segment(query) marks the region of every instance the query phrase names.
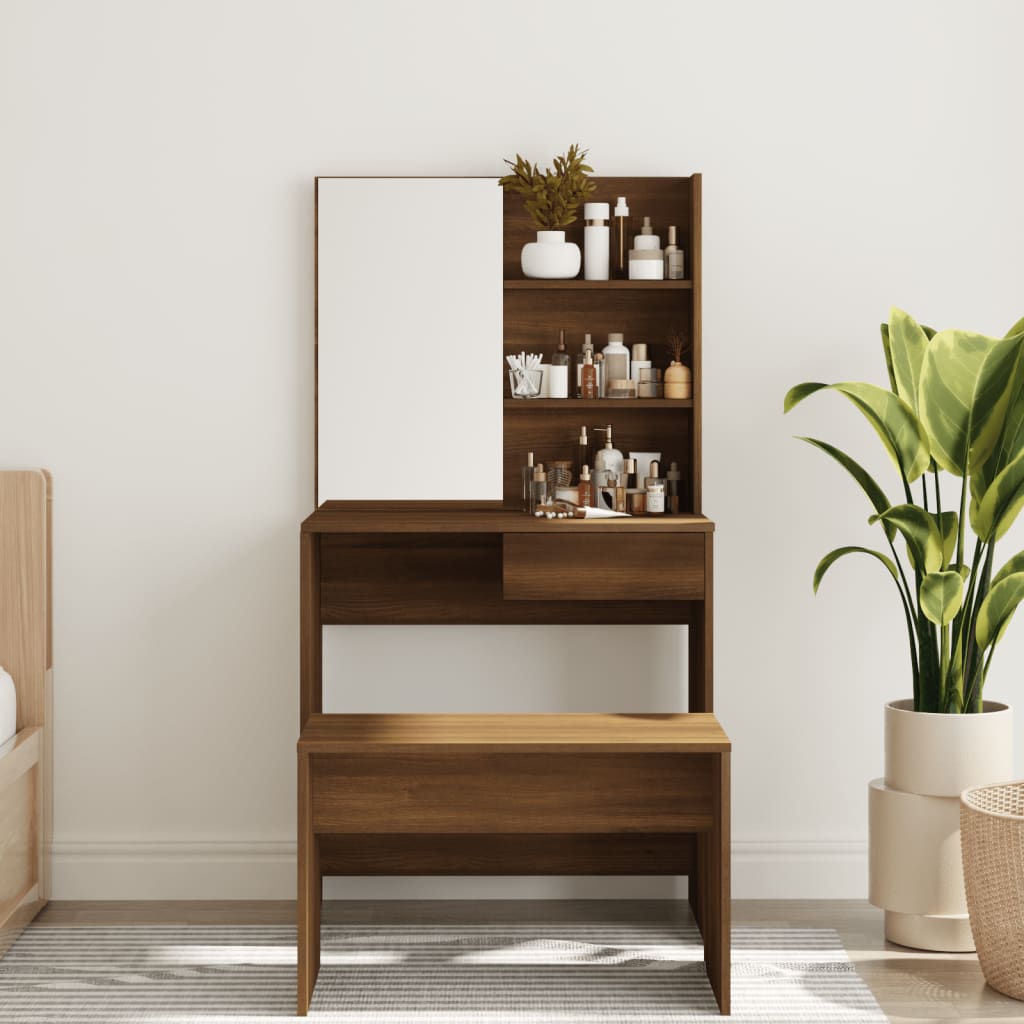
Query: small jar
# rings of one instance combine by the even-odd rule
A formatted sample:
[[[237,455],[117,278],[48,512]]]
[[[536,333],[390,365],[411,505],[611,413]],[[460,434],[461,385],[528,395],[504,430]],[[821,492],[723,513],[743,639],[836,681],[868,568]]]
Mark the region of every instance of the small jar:
[[[641,489],[635,488],[627,490],[626,494],[627,504],[627,512],[631,515],[642,515],[646,514],[646,492]]]
[[[664,389],[661,379],[662,371],[658,368],[643,368],[639,371],[638,392],[638,399],[661,399],[664,395]]]
[[[553,497],[557,497],[557,490],[571,487],[573,481],[572,464],[571,460],[555,460],[548,464],[547,473],[547,493]]]

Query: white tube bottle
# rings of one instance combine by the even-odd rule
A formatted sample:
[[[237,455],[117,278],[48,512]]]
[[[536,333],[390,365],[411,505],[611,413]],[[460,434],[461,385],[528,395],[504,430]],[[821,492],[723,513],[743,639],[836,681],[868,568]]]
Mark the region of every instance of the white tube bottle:
[[[584,203],[584,280],[609,280],[610,246],[610,231],[609,227],[610,207],[608,203]]]

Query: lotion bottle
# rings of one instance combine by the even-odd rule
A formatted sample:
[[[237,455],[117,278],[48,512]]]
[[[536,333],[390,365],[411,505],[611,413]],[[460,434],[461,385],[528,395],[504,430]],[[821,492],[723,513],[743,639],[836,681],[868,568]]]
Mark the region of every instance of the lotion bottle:
[[[624,463],[623,453],[613,446],[612,427],[609,423],[604,430],[606,435],[604,447],[597,452],[594,457],[594,487],[598,490],[603,487],[614,486],[619,476],[623,473]]]
[[[603,350],[604,360],[604,393],[607,394],[614,381],[630,379],[630,359],[629,352],[624,343],[624,335],[620,333],[609,333],[607,344]]]
[[[584,203],[584,280],[609,280],[610,231],[608,225],[609,215],[609,203]]]
[[[564,330],[561,330],[558,346],[552,357],[547,373],[549,377],[549,385],[547,391],[547,397],[555,399],[563,399],[568,398],[569,374],[570,358],[565,345]]]
[[[616,222],[617,264],[616,269],[618,278],[625,278],[627,274],[626,253],[626,235],[628,227],[629,208],[625,196],[618,196],[614,212]]]

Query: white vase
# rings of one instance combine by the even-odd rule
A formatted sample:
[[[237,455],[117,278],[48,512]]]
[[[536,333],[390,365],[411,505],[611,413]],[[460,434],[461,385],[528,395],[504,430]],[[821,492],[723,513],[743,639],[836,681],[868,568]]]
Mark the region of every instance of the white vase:
[[[1012,710],[1003,704],[985,701],[983,714],[951,715],[914,712],[912,700],[894,701],[885,707],[886,775],[869,784],[869,902],[885,910],[885,938],[901,945],[937,951],[966,952],[974,950],[964,890],[959,829],[959,794],[969,786],[1006,781],[1013,777]]]
[[[578,244],[565,242],[565,231],[537,231],[537,242],[527,243],[522,249],[521,262],[524,275],[529,278],[540,279],[568,279],[575,278],[579,272],[581,264],[581,254]]]

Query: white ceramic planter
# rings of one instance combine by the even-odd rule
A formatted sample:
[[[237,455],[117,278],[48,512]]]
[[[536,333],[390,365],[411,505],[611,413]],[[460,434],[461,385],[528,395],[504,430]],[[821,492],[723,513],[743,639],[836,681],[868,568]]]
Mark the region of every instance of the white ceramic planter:
[[[912,701],[895,701],[885,707],[886,775],[869,783],[870,862],[870,902],[886,910],[886,937],[891,941],[916,948],[940,951],[962,952],[974,950],[964,892],[959,830],[959,794],[968,786],[1004,781],[1013,777],[1012,712],[1006,705],[985,701],[983,714],[948,715],[913,712]]]
[[[524,275],[529,278],[540,279],[571,279],[578,275],[581,264],[581,254],[578,244],[565,242],[565,231],[537,231],[537,242],[527,243],[522,249],[521,262]]]

